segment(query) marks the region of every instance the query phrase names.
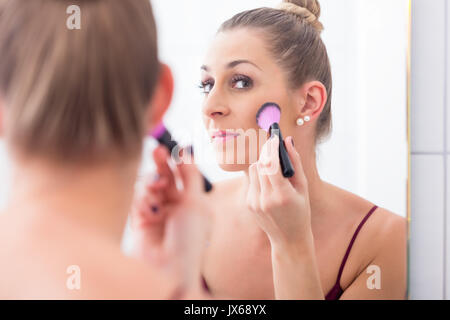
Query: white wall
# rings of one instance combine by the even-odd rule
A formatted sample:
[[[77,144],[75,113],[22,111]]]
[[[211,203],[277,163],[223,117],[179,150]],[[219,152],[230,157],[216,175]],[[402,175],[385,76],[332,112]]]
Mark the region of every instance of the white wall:
[[[450,129],[450,113],[448,95],[450,91],[449,47],[450,41],[448,29],[450,13],[450,6],[446,0],[414,0],[412,8],[412,88],[411,115],[412,145],[411,199],[410,256],[410,295],[412,299],[450,299],[450,240],[447,235],[450,228],[450,214],[448,198],[450,199]]]
[[[322,0],[322,21],[325,27],[323,37],[329,52],[334,80],[333,103],[334,130],[331,139],[318,149],[319,168],[323,178],[332,183],[362,196],[381,206],[406,217],[407,153],[406,67],[408,0]],[[198,132],[203,126],[201,120],[201,102],[203,97],[197,87],[200,79],[200,67],[208,45],[221,23],[240,11],[263,6],[273,7],[281,1],[275,0],[234,0],[222,1],[200,0],[193,1],[167,0],[152,0],[159,29],[161,58],[173,68],[176,80],[176,89],[174,103],[165,121],[177,139],[189,144],[187,132]],[[202,156],[201,169],[214,181],[229,178],[237,175],[224,172],[216,165],[212,152],[209,148]]]

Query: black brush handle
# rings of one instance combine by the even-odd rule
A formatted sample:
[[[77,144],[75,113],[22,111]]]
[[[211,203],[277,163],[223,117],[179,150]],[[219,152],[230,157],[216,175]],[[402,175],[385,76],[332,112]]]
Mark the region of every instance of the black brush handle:
[[[295,175],[295,171],[293,167],[292,163],[289,157],[284,141],[279,124],[275,122],[270,128],[271,139],[274,135],[278,135],[280,143],[279,146],[279,152],[280,162],[282,173],[284,178],[290,178],[294,176]]]
[[[172,151],[178,144],[177,142],[173,140],[171,135],[167,129],[166,130],[162,136],[157,139],[160,144],[166,146],[170,153],[172,153]],[[203,175],[204,185],[204,189],[206,193],[212,192],[213,186],[209,180]],[[193,153],[193,151],[191,148],[191,152]]]

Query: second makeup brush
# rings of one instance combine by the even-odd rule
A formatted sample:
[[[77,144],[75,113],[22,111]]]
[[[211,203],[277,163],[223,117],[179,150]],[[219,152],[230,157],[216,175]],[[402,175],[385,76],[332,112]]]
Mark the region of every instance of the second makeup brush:
[[[151,136],[157,140],[160,144],[166,146],[171,154],[173,149],[177,146],[178,146],[178,143],[172,139],[172,137],[170,133],[163,123],[159,125],[152,131]],[[204,188],[205,192],[209,192],[213,190],[213,186],[211,183],[207,178],[203,176],[204,184]]]

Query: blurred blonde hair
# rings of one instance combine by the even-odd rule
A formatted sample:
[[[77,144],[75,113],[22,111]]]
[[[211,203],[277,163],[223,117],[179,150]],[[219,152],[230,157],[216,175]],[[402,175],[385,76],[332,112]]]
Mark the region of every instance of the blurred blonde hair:
[[[146,124],[145,117],[158,77],[159,69],[156,28],[151,6],[148,0],[0,0],[0,92],[8,127],[3,129],[7,140],[14,148],[29,155],[44,155],[58,160],[76,161],[106,157],[114,153],[123,156],[134,156],[141,150]],[[65,24],[70,15],[66,13],[67,7],[75,4],[81,8],[81,29],[69,30]]]

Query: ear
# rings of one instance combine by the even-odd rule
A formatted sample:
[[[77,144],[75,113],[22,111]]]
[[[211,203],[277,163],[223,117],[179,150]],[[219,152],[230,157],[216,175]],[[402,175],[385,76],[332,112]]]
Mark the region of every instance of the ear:
[[[159,124],[162,120],[164,115],[168,109],[172,100],[174,88],[174,81],[170,67],[165,64],[161,64],[160,69],[158,81],[153,94],[150,104],[150,109],[148,113],[148,129],[150,130]]]
[[[301,87],[300,92],[300,112],[299,116],[301,117],[310,116],[311,120],[315,119],[319,117],[327,101],[328,97],[327,91],[325,87],[321,82],[317,81],[311,81],[313,82],[308,82]]]

